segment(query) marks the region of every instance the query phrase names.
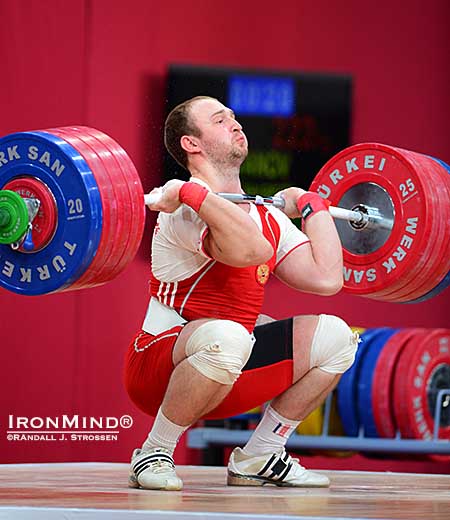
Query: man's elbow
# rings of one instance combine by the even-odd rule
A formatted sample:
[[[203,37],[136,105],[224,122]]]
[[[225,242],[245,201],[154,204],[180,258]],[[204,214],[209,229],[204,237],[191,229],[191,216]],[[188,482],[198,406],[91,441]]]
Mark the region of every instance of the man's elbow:
[[[274,254],[273,246],[266,240],[263,242],[261,242],[252,246],[246,245],[248,246],[242,249],[239,258],[237,267],[247,267],[267,263]]]
[[[336,294],[340,292],[343,286],[343,279],[342,274],[337,274],[332,276],[326,276],[320,279],[318,284],[318,288],[317,293],[324,296],[331,296]]]

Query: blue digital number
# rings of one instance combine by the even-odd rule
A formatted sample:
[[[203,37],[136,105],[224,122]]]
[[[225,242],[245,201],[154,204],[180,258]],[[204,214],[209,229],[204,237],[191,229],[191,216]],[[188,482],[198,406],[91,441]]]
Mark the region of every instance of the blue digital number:
[[[275,116],[291,116],[295,114],[295,83],[293,79],[288,78],[253,76],[233,76],[229,78],[228,91],[228,106],[238,115]]]

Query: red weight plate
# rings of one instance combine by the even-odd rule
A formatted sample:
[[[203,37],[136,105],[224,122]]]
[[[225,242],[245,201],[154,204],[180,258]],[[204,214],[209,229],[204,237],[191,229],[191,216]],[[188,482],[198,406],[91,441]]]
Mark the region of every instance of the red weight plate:
[[[424,329],[405,329],[396,333],[387,340],[377,360],[374,371],[372,387],[372,408],[377,432],[380,437],[387,437],[392,438],[396,436],[397,427],[395,420],[394,409],[392,399],[394,383],[394,374],[397,362],[402,351],[406,344],[418,333],[424,331]]]
[[[118,208],[117,193],[114,192],[114,187],[110,180],[109,175],[96,151],[84,143],[81,135],[73,132],[68,128],[55,128],[48,131],[72,145],[81,154],[88,164],[96,180],[99,190],[102,203],[102,233],[97,253],[95,257],[88,268],[78,280],[67,289],[69,290],[80,289],[102,284],[106,281],[102,276],[102,272],[111,260],[115,243],[114,239],[118,224]]]
[[[123,218],[121,218],[123,227],[123,231],[120,242],[122,244],[114,263],[108,275],[109,279],[115,278],[131,260],[134,257],[137,247],[134,251],[131,246],[130,236],[132,235],[133,223],[135,220],[134,212],[135,210],[130,202],[128,194],[129,188],[127,180],[123,174],[120,162],[120,158],[116,155],[117,151],[112,151],[106,143],[107,136],[101,132],[85,127],[80,127],[79,130],[85,131],[85,139],[93,146],[103,151],[101,153],[108,170],[114,169],[117,180],[116,184],[120,184],[120,191],[123,207]]]
[[[411,266],[411,270],[399,280],[393,287],[389,287],[377,293],[376,298],[385,301],[393,301],[397,302],[402,301],[402,296],[418,290],[425,280],[429,280],[435,262],[436,252],[436,245],[442,230],[442,219],[433,218],[429,220],[431,226],[428,230],[429,234],[427,242],[420,253],[414,257],[415,261]],[[427,168],[426,165],[422,165],[422,169],[419,170],[418,160],[423,157],[417,154],[418,161],[411,155],[411,160],[415,161],[415,166],[422,177],[428,179],[428,191],[438,182],[438,176],[432,168]],[[434,202],[438,208],[441,206],[441,193],[434,191]],[[408,156],[405,150],[403,155]]]
[[[81,289],[90,286],[89,282],[94,278],[96,283],[94,285],[101,284],[102,282],[98,275],[107,258],[110,253],[113,246],[112,234],[115,228],[117,215],[115,196],[111,188],[108,175],[101,162],[95,150],[90,148],[77,136],[72,134],[68,128],[55,128],[50,131],[76,148],[90,166],[96,180],[99,190],[102,203],[102,234],[96,256],[81,278],[71,285],[70,290]],[[97,278],[93,277],[93,273],[97,273]]]
[[[128,205],[131,209],[131,213],[133,217],[129,234],[129,241],[119,264],[118,264],[115,276],[120,273],[123,269],[134,257],[141,242],[145,220],[145,206],[143,196],[143,190],[141,182],[134,164],[124,150],[111,138],[94,129],[89,129],[90,133],[103,141],[117,160],[121,168],[123,176],[126,182],[128,198]]]
[[[443,199],[442,208],[446,208],[446,218],[442,218],[444,229],[438,240],[442,245],[443,254],[442,252],[441,261],[433,273],[433,278],[431,282],[428,286],[428,290],[432,290],[444,280],[450,271],[450,207],[449,203],[450,197],[450,168],[442,166],[438,171],[441,177],[442,184],[439,186],[439,190],[442,194]],[[420,296],[423,296],[424,291],[421,291]],[[414,295],[414,299],[419,296]]]
[[[116,267],[113,276],[117,276],[135,256],[139,247],[142,238],[145,221],[145,209],[143,188],[138,174],[134,165],[129,157],[120,145],[107,135],[92,128],[85,129],[90,135],[93,138],[104,143],[107,148],[115,159],[121,170],[126,187],[124,193],[127,198],[127,204],[131,218],[127,244],[123,251],[123,255]]]
[[[20,252],[36,252],[42,250],[51,240],[56,230],[57,224],[57,210],[55,198],[45,183],[39,179],[29,176],[24,176],[13,179],[4,186],[3,189],[11,190],[16,192],[24,198],[37,198],[40,202],[40,207],[32,223],[32,232],[31,234],[34,247],[33,251],[26,251],[21,247]]]
[[[400,356],[395,373],[394,392],[393,396],[395,417],[402,436],[406,438],[413,438],[429,440],[433,439],[434,420],[437,392],[441,389],[450,387],[450,329],[435,329],[435,330],[419,333],[406,344]],[[440,439],[450,439],[450,408],[444,404],[441,410],[441,418],[438,435]]]
[[[368,186],[375,186],[385,197],[386,206],[391,206],[391,211],[395,216],[395,224],[385,241],[368,252],[357,253],[349,246],[344,248],[344,286],[347,292],[377,297],[377,292],[389,287],[393,290],[404,285],[404,279],[413,279],[416,264],[425,248],[434,225],[432,208],[436,203],[437,196],[428,193],[425,180],[418,175],[414,162],[403,154],[403,150],[376,143],[368,143],[353,146],[344,150],[331,159],[321,170],[311,186],[311,191],[316,191],[336,205],[357,187],[364,191]],[[371,201],[359,200],[360,203],[370,205]]]
[[[113,247],[104,253],[104,262],[100,270],[90,270],[86,273],[86,277],[77,283],[78,288],[86,288],[105,283],[115,277],[113,273],[118,262],[122,255],[128,239],[128,223],[131,218],[128,213],[128,207],[125,198],[123,194],[126,187],[122,177],[121,172],[113,158],[102,142],[93,140],[87,132],[89,129],[85,127],[68,127],[64,130],[83,142],[85,146],[94,151],[98,158],[99,163],[105,173],[105,186],[111,193],[105,193],[105,198],[110,197],[114,202],[112,209],[114,216],[115,223],[108,238],[108,244]]]
[[[388,262],[390,269],[396,264],[395,272],[392,268],[392,276],[390,282],[386,287],[371,293],[370,297],[374,299],[386,301],[397,301],[397,291],[401,291],[404,287],[408,287],[415,283],[416,280],[427,264],[427,259],[431,252],[432,244],[437,237],[437,227],[435,221],[426,218],[422,220],[423,227],[422,232],[422,241],[420,246],[417,243],[418,238],[414,226],[406,227],[411,232],[405,233],[401,230],[401,236],[398,247],[394,248],[394,251]],[[429,185],[433,183],[427,178],[420,191],[420,195],[428,202],[432,201],[435,205],[439,197],[437,193],[430,194],[428,190]],[[409,204],[408,197],[410,195],[414,196],[414,189],[408,187],[408,182],[410,181],[415,185],[411,177],[407,179],[405,184],[400,184],[400,192],[402,196],[407,193],[405,200]],[[419,176],[419,171],[415,157],[409,156],[410,163]],[[408,159],[408,154],[406,151],[397,149],[402,155],[402,159]],[[415,250],[411,250],[411,241],[414,237],[417,246]],[[402,271],[397,268],[401,262],[405,269]],[[396,223],[398,223],[398,215],[396,214]],[[425,178],[420,177],[424,182]],[[407,259],[407,265],[404,263]]]
[[[426,267],[416,279],[415,288],[410,287],[396,295],[396,301],[408,301],[416,299],[426,294],[439,284],[441,280],[445,277],[450,270],[450,207],[448,203],[450,199],[450,175],[437,161],[433,161],[435,165],[435,171],[437,175],[436,184],[430,188],[437,191],[440,196],[441,201],[438,208],[434,208],[439,215],[438,224],[439,228],[435,242],[430,239],[430,248],[429,261]]]
[[[126,247],[128,242],[128,231],[130,219],[131,218],[128,214],[129,210],[124,192],[125,187],[123,181],[120,170],[106,149],[102,149],[99,153],[111,178],[111,182],[115,187],[117,197],[118,207],[117,217],[118,221],[118,226],[115,235],[111,238],[115,243],[113,253],[109,258],[108,267],[103,274],[104,282],[110,281],[115,277],[114,273]],[[90,136],[85,136],[89,143],[94,144]],[[97,148],[101,147],[101,143],[94,143]]]
[[[449,241],[445,240],[445,235],[449,232],[448,219],[448,201],[450,197],[450,191],[448,187],[450,176],[446,172],[445,181],[438,170],[445,170],[438,162],[425,156],[411,152],[403,151],[404,155],[410,157],[411,161],[415,161],[415,166],[422,176],[429,179],[428,190],[434,192],[437,198],[437,204],[433,211],[433,219],[434,224],[426,247],[418,259],[409,278],[404,280],[404,286],[394,291],[386,290],[378,293],[378,297],[382,296],[384,301],[408,301],[422,296],[430,291],[447,274],[450,263]]]

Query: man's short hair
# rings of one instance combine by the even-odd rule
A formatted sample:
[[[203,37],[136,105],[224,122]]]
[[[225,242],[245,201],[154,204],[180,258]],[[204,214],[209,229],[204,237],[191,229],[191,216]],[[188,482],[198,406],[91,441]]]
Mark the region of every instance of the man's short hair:
[[[164,129],[164,143],[168,151],[178,164],[180,164],[183,168],[188,169],[187,158],[187,153],[181,146],[181,137],[185,135],[192,135],[196,137],[201,137],[201,132],[192,119],[190,112],[191,107],[194,102],[205,99],[216,99],[209,96],[197,96],[183,102],[172,109],[166,119]]]

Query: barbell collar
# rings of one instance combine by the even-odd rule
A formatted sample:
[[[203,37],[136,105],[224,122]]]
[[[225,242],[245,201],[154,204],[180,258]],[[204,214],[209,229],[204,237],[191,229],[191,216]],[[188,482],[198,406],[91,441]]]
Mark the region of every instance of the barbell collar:
[[[32,223],[39,211],[41,204],[40,200],[36,198],[23,198],[24,201],[27,207],[29,218],[30,223]]]
[[[355,224],[355,229],[361,229],[365,228],[369,221],[369,215],[364,213],[360,211],[356,211],[343,208],[339,207],[330,206],[328,209],[331,216],[336,219],[345,220]]]
[[[24,201],[27,208],[29,221],[28,224],[27,229],[20,239],[10,244],[10,247],[15,251],[19,250],[22,246],[24,250],[30,252],[34,250],[34,244],[32,239],[32,235],[33,225],[32,223],[39,211],[41,204],[40,200],[33,198],[28,198],[22,197],[23,201]]]

